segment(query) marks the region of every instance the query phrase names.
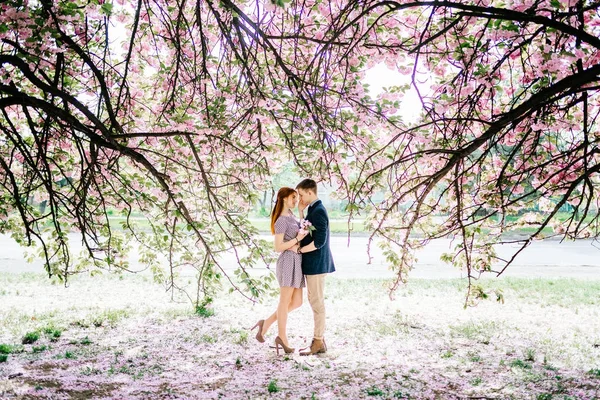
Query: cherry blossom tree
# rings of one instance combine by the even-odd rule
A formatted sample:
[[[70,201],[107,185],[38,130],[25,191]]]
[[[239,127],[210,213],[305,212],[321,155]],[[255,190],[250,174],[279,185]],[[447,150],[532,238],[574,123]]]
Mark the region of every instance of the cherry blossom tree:
[[[387,200],[375,207],[373,225],[375,232],[389,239],[385,246],[388,257],[397,268],[398,278],[393,288],[404,279],[403,274],[411,268],[415,249],[434,238],[455,236],[455,248],[445,259],[466,270],[469,278],[467,304],[490,294],[473,282],[485,272],[502,273],[532,240],[552,236],[569,239],[598,237],[598,133],[600,54],[598,2],[513,2],[507,7],[491,2],[435,2],[380,4],[389,17],[373,26],[376,33],[378,27],[400,27],[392,42],[385,42],[393,53],[410,56],[411,85],[419,92],[423,110],[423,119],[393,131],[377,151],[358,160],[360,172],[353,198],[365,200],[362,194],[379,185],[389,190]],[[515,242],[519,248],[509,260],[496,256],[494,244]],[[519,230],[523,238],[509,239],[505,234]],[[558,213],[569,204],[568,212]]]
[[[10,232],[17,241],[37,247],[46,261],[48,272],[64,277],[82,270],[127,269],[126,254],[138,242],[141,259],[159,279],[198,302],[223,280],[253,298],[268,290],[270,278],[256,278],[249,269],[258,262],[268,263],[273,256],[246,218],[249,209],[268,186],[270,178],[292,160],[301,173],[336,185],[338,194],[348,200],[350,215],[367,214],[374,237],[381,237],[386,256],[399,276],[392,289],[402,282],[414,262],[414,250],[434,238],[453,236],[456,248],[446,259],[469,272],[468,301],[489,295],[475,280],[485,271],[500,273],[515,259],[499,260],[493,246],[506,241],[506,232],[528,227],[515,256],[533,240],[554,234],[566,238],[597,237],[598,200],[596,193],[600,27],[597,1],[447,2],[443,1],[293,0],[167,2],[163,0],[58,2],[6,1],[0,7],[0,152],[1,182],[0,231]],[[409,79],[407,84],[389,85],[381,94],[372,94],[364,83],[366,71],[381,64]],[[408,90],[417,91],[423,112],[417,121],[404,120],[399,111]],[[238,262],[237,276],[230,276],[221,266],[219,255],[234,249]],[[84,253],[74,255],[68,233],[81,232]],[[178,276],[188,269],[196,270],[196,280],[190,285]],[[125,217],[120,228],[109,223],[112,210]],[[372,195],[384,192],[384,202],[373,203]]]

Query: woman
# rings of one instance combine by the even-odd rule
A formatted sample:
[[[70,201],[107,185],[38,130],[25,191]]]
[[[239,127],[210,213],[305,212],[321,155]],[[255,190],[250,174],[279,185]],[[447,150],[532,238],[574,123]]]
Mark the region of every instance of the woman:
[[[300,225],[298,219],[294,216],[292,209],[298,206],[298,195],[294,189],[285,186],[278,191],[276,202],[271,215],[271,231],[274,235],[274,246],[276,251],[281,253],[277,261],[276,274],[280,288],[280,296],[277,311],[265,320],[259,320],[252,329],[258,327],[256,338],[260,343],[264,342],[264,336],[272,324],[276,321],[278,322],[278,335],[275,340],[278,355],[280,345],[286,353],[294,353],[294,348],[289,347],[286,329],[288,313],[302,305],[302,288],[306,286],[301,267],[301,255],[297,253],[298,244],[307,235],[299,233]]]

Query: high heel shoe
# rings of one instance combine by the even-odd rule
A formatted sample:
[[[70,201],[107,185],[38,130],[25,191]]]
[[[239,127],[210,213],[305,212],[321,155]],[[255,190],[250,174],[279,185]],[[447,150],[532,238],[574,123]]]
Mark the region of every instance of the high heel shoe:
[[[264,324],[264,320],[260,319],[251,329],[250,327],[250,331],[254,330],[257,326],[258,327],[258,331],[256,335],[256,340],[261,343],[265,342],[265,340],[262,334],[262,332]]]
[[[278,356],[279,354],[279,346],[281,346],[286,354],[294,353],[295,349],[290,347],[286,346],[280,338],[278,335],[275,339],[275,343],[277,354]]]

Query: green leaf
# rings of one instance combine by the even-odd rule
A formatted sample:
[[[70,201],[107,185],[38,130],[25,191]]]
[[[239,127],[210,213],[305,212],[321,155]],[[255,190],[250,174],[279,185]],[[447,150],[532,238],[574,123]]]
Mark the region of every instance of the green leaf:
[[[72,2],[69,2],[65,4],[62,4],[62,10],[61,10],[64,15],[68,15],[71,16],[76,14],[78,7],[76,3]]]
[[[102,13],[110,17],[112,15],[113,5],[112,3],[103,3],[101,7],[101,13]]]
[[[517,32],[519,32],[519,27],[513,22],[511,21],[504,25],[504,29],[508,31]]]

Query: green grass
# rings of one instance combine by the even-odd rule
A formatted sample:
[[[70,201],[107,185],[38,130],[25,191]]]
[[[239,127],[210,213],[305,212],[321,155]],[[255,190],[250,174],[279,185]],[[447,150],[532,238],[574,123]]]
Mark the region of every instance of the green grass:
[[[511,278],[483,278],[477,281],[486,290],[502,289],[506,302],[522,302],[570,308],[577,306],[600,306],[600,296],[596,296],[600,291],[600,280],[589,280],[565,278]],[[420,295],[426,294],[430,296],[465,295],[468,282],[464,279],[409,279],[407,285],[401,286],[395,296]],[[454,333],[460,333],[473,338],[487,330],[498,328],[496,322],[490,322],[490,326],[454,326]],[[347,283],[350,289],[357,285],[369,285],[369,280],[362,280]],[[373,290],[380,289],[374,286]],[[365,289],[362,293],[368,293]]]
[[[600,378],[600,369],[592,369],[587,373],[597,378]]]
[[[7,344],[0,344],[0,354],[10,354],[15,352],[15,346]]]
[[[109,327],[114,328],[121,320],[126,319],[132,315],[129,309],[108,309],[100,311],[96,310],[91,310],[89,315],[84,318],[78,319],[74,322],[75,325],[86,328],[93,326],[94,327]],[[55,334],[58,331],[54,331]]]
[[[528,348],[530,349],[526,349],[525,356],[525,361],[532,362],[536,361],[535,360],[535,349]]]
[[[600,296],[596,296],[600,289],[600,280],[565,279],[519,278],[505,278],[503,279],[488,279],[482,280],[482,284],[486,287],[492,289],[503,289],[506,298],[516,298],[523,301],[568,307],[575,305],[589,305],[596,306],[600,305]]]
[[[348,224],[346,219],[330,219],[330,231],[333,233],[348,233]],[[270,219],[264,218],[266,219],[252,219],[251,222],[254,227],[260,232],[265,233],[270,233]],[[356,220],[351,223],[351,232],[356,233],[362,233],[366,232],[363,220]]]
[[[48,348],[49,347],[45,345],[41,345],[39,346],[33,346],[32,349],[33,353],[40,353],[46,351]]]
[[[23,353],[25,350],[22,344],[16,344],[14,345],[0,345],[0,354],[12,354]]]
[[[470,340],[476,340],[483,343],[489,343],[494,333],[500,329],[499,323],[495,321],[485,321],[477,323],[469,320],[468,322],[449,326],[452,333],[455,337],[463,337]]]
[[[366,391],[367,395],[372,396],[384,396],[385,394],[385,392],[377,387],[376,386],[372,386],[366,389]]]
[[[333,219],[330,215],[330,231],[336,233],[346,233],[348,229],[347,219],[342,217],[338,219]],[[251,218],[250,221],[253,227],[262,233],[270,233],[270,218]],[[151,225],[144,217],[132,217],[130,220],[131,224],[135,226],[138,229],[147,231],[151,231]],[[111,228],[118,230],[123,230],[123,224],[126,220],[126,218],[121,216],[111,216],[109,220]],[[350,224],[353,233],[354,232],[360,233],[365,232],[365,229],[363,220],[356,220]],[[184,229],[185,225],[181,223],[181,228]]]
[[[55,327],[51,325],[47,327],[42,331],[50,338],[51,341],[55,341],[59,338],[60,338],[62,334],[62,330],[58,329],[55,328]]]
[[[441,358],[451,358],[455,355],[454,354],[451,350],[447,350],[441,354]]]
[[[22,339],[22,344],[30,344],[35,343],[38,339],[39,341],[39,334],[37,331],[33,331],[25,334]]]
[[[215,336],[207,335],[202,335],[200,339],[201,342],[212,344],[212,343],[216,343],[217,340]]]
[[[277,384],[277,380],[271,380],[268,385],[267,388],[268,392],[271,393],[276,393],[280,391],[280,389]]]
[[[570,309],[561,310],[561,315],[572,316],[577,322],[580,315],[596,316],[597,305],[590,305],[588,297],[600,290],[600,282],[591,280],[524,279],[520,278],[482,279],[483,286],[502,288],[506,295],[506,304],[500,305],[491,301],[463,312],[461,307],[466,284],[465,280],[438,280],[410,279],[407,285],[401,286],[396,294],[399,302],[389,302],[386,281],[382,279],[339,279],[332,275],[326,285],[327,304],[333,309],[345,307],[349,314],[348,320],[333,317],[333,329],[352,339],[357,349],[365,342],[379,339],[377,335],[393,339],[430,340],[429,357],[434,357],[439,365],[457,365],[459,370],[473,369],[461,379],[466,388],[478,394],[494,383],[481,370],[497,368],[503,374],[510,365],[515,381],[532,381],[537,393],[558,391],[538,383],[544,373],[551,370],[545,357],[561,366],[560,375],[565,376],[566,385],[571,384],[570,371],[578,370],[588,382],[600,382],[600,370],[590,370],[598,367],[592,358],[589,344],[598,342],[596,337],[583,331],[585,327],[579,324],[574,338],[560,338],[552,330],[538,342],[529,341],[532,333],[546,331],[548,320],[539,319],[539,326],[527,323],[538,310],[544,315],[553,315],[548,306],[576,305]],[[230,309],[251,308],[244,300],[225,295],[225,290],[214,295],[214,308],[219,315],[207,320],[194,315],[195,307],[189,303],[171,306],[161,311],[158,301],[140,308],[129,305],[131,299],[124,296],[124,304],[110,303],[115,309],[103,311],[101,304],[65,300],[53,315],[50,309],[44,315],[33,312],[34,308],[16,307],[0,309],[0,320],[10,314],[11,322],[2,326],[2,332],[6,345],[0,345],[0,352],[11,362],[18,360],[42,361],[56,356],[63,360],[76,357],[77,373],[84,375],[107,374],[107,366],[98,371],[90,361],[96,356],[104,336],[114,334],[106,329],[96,329],[93,320],[107,326],[125,320],[115,333],[128,335],[119,346],[125,350],[139,346],[139,332],[127,332],[127,325],[141,317],[152,324],[167,325],[174,319],[186,322],[185,341],[209,348],[215,342],[230,346],[232,369],[247,374],[255,365],[254,354],[255,344],[251,334],[241,328],[245,320],[222,324],[222,319]],[[387,382],[416,381],[423,378],[415,368],[405,372],[395,369],[399,376],[384,375],[384,381],[366,378],[361,384],[359,398],[405,398],[404,387],[388,386]],[[124,373],[136,379],[159,374],[160,367],[137,355],[127,356],[116,352],[111,374]],[[253,391],[254,397],[281,396],[287,394],[291,383],[271,374]],[[430,320],[422,315],[430,303],[448,308],[457,307],[461,313],[458,319]],[[116,289],[116,279],[109,276],[87,278],[73,277],[96,288],[99,293]],[[332,358],[330,367],[324,358],[315,366],[293,361],[293,356],[278,360],[291,360],[299,376],[322,367],[334,372],[339,366]],[[151,280],[143,281],[136,276],[124,275],[124,281],[145,296],[149,296],[154,284]],[[18,343],[25,332],[38,332],[41,339],[31,347],[16,345],[27,350],[16,356],[13,343]],[[39,279],[28,285],[11,276],[16,282],[10,296],[17,290],[32,293],[44,283],[41,273]],[[494,313],[507,308],[524,311],[524,324],[509,318],[498,318]],[[367,311],[375,305],[385,305],[386,309],[371,316]],[[402,303],[417,304],[422,298],[425,302],[422,310],[409,308]],[[85,321],[86,329],[73,328],[74,321]],[[58,343],[49,343],[55,332],[62,332]],[[31,299],[19,297],[14,303],[28,305]],[[552,387],[556,388],[555,374],[550,374]],[[491,345],[482,345],[481,339],[490,338]],[[440,334],[444,335],[444,344],[436,342]],[[267,298],[269,311],[275,301]],[[350,375],[349,383],[353,383],[356,375]],[[6,277],[0,273],[0,286]],[[496,367],[501,358],[504,368]],[[12,321],[20,321],[14,329]],[[194,363],[202,360],[192,356]],[[206,304],[204,311],[213,310]],[[283,382],[281,388],[275,378]],[[385,353],[386,358],[395,353]]]
[[[512,361],[511,361],[509,365],[514,368],[531,369],[532,367],[532,365],[531,364],[520,359],[516,359]]]
[[[481,377],[476,377],[471,380],[470,383],[473,386],[479,386],[483,381]]]
[[[80,373],[85,376],[98,375],[99,375],[103,372],[99,370],[99,369],[88,366],[87,366],[81,370]]]
[[[205,297],[202,301],[201,303],[196,305],[195,310],[196,315],[197,315],[204,318],[208,318],[214,315],[214,311],[212,307],[210,307],[210,306],[213,301],[213,299],[209,297]]]
[[[206,306],[202,305],[197,305],[196,308],[195,312],[196,314],[197,315],[204,318],[208,318],[214,315],[214,310],[211,308],[207,308]]]
[[[248,332],[246,331],[240,331],[238,337],[237,335],[234,339],[234,343],[240,345],[246,345],[248,342]]]
[[[347,233],[348,229],[347,218],[344,212],[340,213],[337,209],[329,211],[331,233]],[[268,216],[262,216],[259,214],[251,213],[249,216],[251,224],[261,233],[270,233],[270,220]],[[151,226],[147,219],[141,214],[137,213],[130,217],[130,224],[141,230],[147,231],[151,231]],[[109,222],[112,229],[119,230],[123,230],[123,225],[127,218],[113,213],[109,215]],[[538,227],[520,227],[510,231],[506,236],[523,236],[532,234],[537,231]],[[351,232],[358,233],[362,233],[366,232],[363,219],[356,219],[350,226]],[[560,221],[566,221],[572,213],[562,211],[557,214],[556,219]],[[505,217],[506,223],[513,223],[521,217],[514,215],[509,215]],[[542,235],[549,236],[554,234],[553,228],[545,227],[542,231]],[[181,229],[185,229],[185,224],[180,224]],[[499,218],[491,218],[495,221]],[[586,219],[590,221],[591,217]]]

